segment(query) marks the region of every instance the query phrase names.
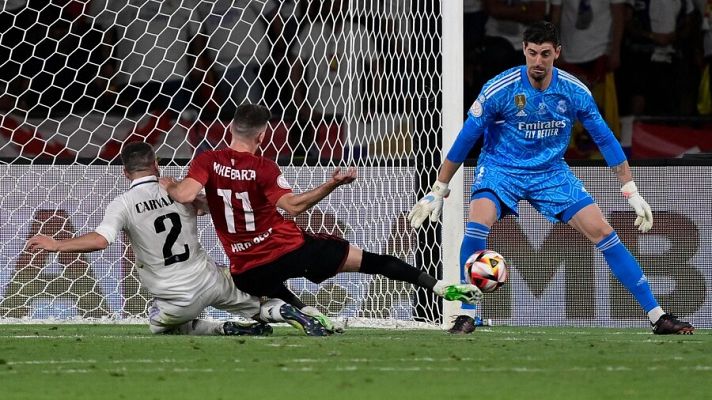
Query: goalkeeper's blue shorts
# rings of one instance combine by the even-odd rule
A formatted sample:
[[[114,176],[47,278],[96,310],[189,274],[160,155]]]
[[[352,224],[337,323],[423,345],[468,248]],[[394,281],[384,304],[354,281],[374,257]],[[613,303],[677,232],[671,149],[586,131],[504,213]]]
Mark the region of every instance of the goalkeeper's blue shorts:
[[[489,198],[497,205],[498,219],[510,214],[518,215],[518,202],[525,199],[539,212],[552,222],[562,222],[566,223],[581,209],[595,202],[585,188],[583,184],[568,167],[559,168],[554,171],[540,172],[520,171],[489,165],[478,165],[475,171],[475,179],[472,186],[471,194],[471,200],[479,198]]]

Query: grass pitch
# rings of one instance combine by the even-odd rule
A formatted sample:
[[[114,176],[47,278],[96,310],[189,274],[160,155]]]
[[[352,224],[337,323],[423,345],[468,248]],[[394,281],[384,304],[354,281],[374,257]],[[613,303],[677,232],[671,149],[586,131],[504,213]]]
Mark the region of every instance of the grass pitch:
[[[61,325],[0,325],[0,399],[93,399],[416,399],[636,399],[667,398],[707,399],[712,395],[712,332],[700,329],[694,336],[653,336],[648,330],[632,329],[535,328],[509,327],[480,328],[472,335],[452,336],[440,331],[351,329],[342,335],[325,338],[304,337],[291,327],[277,328],[272,337],[214,337],[152,336],[144,325]]]

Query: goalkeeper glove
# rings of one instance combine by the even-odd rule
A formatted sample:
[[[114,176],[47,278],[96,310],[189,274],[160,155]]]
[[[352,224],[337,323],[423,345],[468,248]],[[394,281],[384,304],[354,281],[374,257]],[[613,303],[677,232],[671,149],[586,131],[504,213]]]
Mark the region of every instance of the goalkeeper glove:
[[[413,228],[419,228],[427,217],[430,216],[430,220],[434,222],[438,220],[442,210],[443,202],[443,198],[448,196],[450,192],[447,183],[436,181],[433,185],[431,191],[414,205],[408,216],[408,218]]]
[[[634,209],[637,216],[634,224],[640,231],[644,233],[650,230],[653,224],[653,218],[650,206],[639,194],[636,184],[632,180],[623,185],[621,189],[622,194],[626,197],[629,204]]]

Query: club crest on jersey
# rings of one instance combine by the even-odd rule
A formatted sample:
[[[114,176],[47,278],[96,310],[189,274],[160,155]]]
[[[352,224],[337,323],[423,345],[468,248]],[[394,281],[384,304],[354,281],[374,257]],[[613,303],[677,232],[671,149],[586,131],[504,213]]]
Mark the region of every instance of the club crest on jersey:
[[[517,106],[518,111],[515,116],[522,117],[527,116],[526,111],[525,113],[524,109],[526,105],[526,98],[524,94],[518,94],[514,96],[514,101],[516,108]]]
[[[470,109],[470,111],[474,117],[479,117],[482,115],[483,111],[483,107],[479,99],[479,97],[472,105]]]
[[[289,183],[283,175],[279,175],[279,176],[277,179],[277,184],[280,188],[285,189],[292,189]]]
[[[546,104],[544,102],[540,102],[538,106],[538,111],[536,112],[540,115],[543,115],[547,113],[548,111]]]
[[[557,112],[562,113],[566,113],[567,109],[567,105],[565,100],[559,100],[556,108]]]

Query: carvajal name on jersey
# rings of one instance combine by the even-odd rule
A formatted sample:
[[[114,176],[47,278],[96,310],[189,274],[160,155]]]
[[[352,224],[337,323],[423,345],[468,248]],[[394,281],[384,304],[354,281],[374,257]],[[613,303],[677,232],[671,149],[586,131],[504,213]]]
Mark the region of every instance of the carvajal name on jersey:
[[[250,241],[243,242],[239,243],[231,243],[231,249],[234,254],[235,253],[243,251],[251,247],[256,244],[260,243],[267,239],[271,234],[273,229],[269,228],[268,230],[261,234],[255,237]]]
[[[553,121],[539,121],[531,123],[519,122],[517,126],[519,130],[524,132],[524,139],[539,139],[552,136],[556,136],[559,134],[559,130],[566,127],[566,120],[555,120]]]
[[[135,208],[138,213],[142,213],[148,211],[155,210],[164,207],[168,206],[174,203],[174,200],[168,196],[157,199],[152,199],[147,201],[143,201],[135,204]]]
[[[232,167],[223,165],[216,162],[214,162],[213,165],[214,172],[219,175],[233,180],[256,180],[256,174],[255,170],[251,170],[233,169]]]

